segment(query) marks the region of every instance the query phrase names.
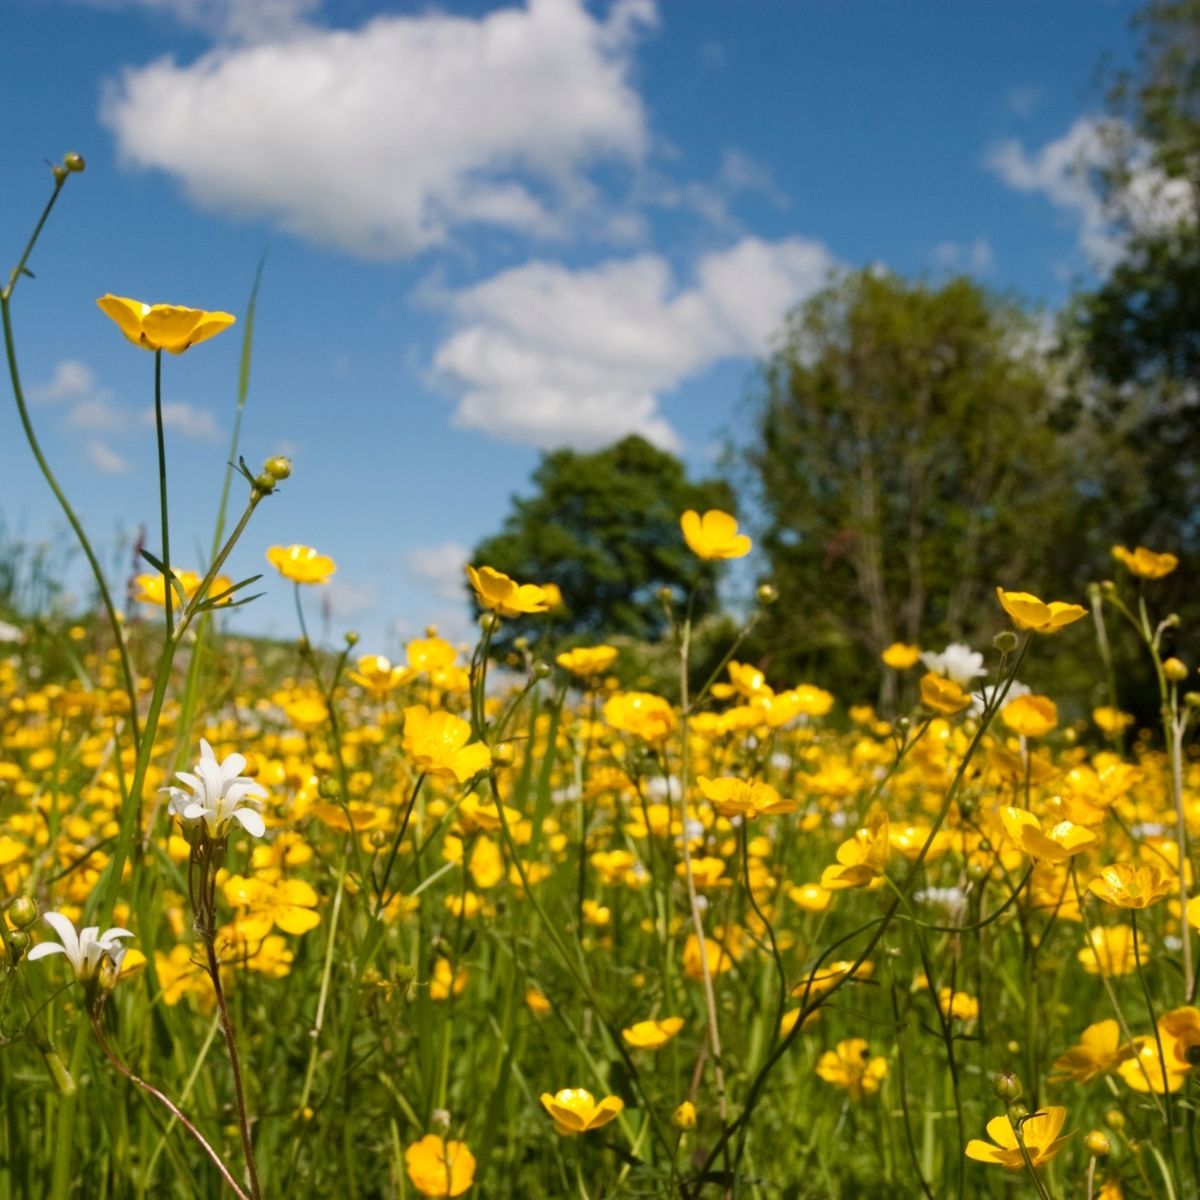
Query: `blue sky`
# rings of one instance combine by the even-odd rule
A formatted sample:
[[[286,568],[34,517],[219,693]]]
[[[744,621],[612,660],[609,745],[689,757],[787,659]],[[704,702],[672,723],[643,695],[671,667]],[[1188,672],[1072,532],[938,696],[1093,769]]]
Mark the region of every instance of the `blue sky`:
[[[108,556],[142,524],[157,548],[151,357],[126,343],[93,303],[103,292],[243,313],[256,262],[267,251],[242,449],[253,465],[275,451],[293,454],[295,479],[260,511],[231,564],[239,577],[261,569],[267,545],[303,541],[337,559],[334,629],[359,628],[366,650],[391,651],[429,622],[462,634],[461,564],[473,542],[495,530],[545,447],[593,448],[634,430],[680,452],[695,472],[709,471],[725,431],[738,429],[754,364],[786,310],[822,284],[831,268],[879,263],[913,277],[965,271],[1050,310],[1113,258],[1115,244],[1099,204],[1072,169],[1092,153],[1104,96],[1097,69],[1132,60],[1129,0],[737,0],[541,0],[430,4],[333,0],[4,0],[0,109],[7,117],[0,167],[0,259],[6,275],[49,189],[45,159],[79,150],[89,169],[68,185],[14,301],[22,372],[43,444]],[[240,341],[236,330],[166,363],[174,555],[180,566],[196,566],[209,539],[233,412]],[[10,532],[46,539],[62,527],[8,402],[0,404],[0,511]],[[292,634],[289,589],[272,577],[267,596],[234,618],[238,629]]]

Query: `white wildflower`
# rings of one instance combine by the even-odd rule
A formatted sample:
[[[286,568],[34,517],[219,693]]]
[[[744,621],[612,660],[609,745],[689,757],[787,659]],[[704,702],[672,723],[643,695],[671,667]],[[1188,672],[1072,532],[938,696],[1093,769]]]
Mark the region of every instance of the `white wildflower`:
[[[170,810],[188,826],[202,821],[210,837],[219,838],[226,835],[231,820],[236,820],[251,836],[260,837],[265,833],[265,824],[260,813],[246,804],[266,798],[267,793],[261,785],[240,774],[247,764],[244,755],[233,753],[218,763],[209,742],[201,738],[201,758],[195,768],[195,773],[178,772],[176,777],[192,791],[192,795],[177,787],[163,788],[170,795]]]
[[[964,687],[976,678],[987,674],[982,653],[972,650],[968,645],[960,643],[951,643],[940,653],[926,651],[921,654],[921,660],[927,670],[944,677]]]
[[[135,936],[132,932],[120,927],[111,928],[100,934],[98,926],[85,927],[77,933],[74,925],[64,914],[49,910],[43,917],[58,935],[60,942],[43,942],[31,949],[26,956],[30,962],[55,954],[66,954],[78,981],[86,982],[94,977],[103,959],[107,956],[118,968],[125,951],[118,939]]]

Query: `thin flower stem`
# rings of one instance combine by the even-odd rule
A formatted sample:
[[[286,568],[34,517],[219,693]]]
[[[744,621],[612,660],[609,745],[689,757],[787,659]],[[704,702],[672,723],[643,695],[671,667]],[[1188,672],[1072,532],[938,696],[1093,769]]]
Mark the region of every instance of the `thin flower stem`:
[[[782,1039],[752,1080],[741,1112],[707,1155],[698,1173],[703,1177],[732,1134],[746,1128],[764,1093],[770,1075],[798,1037],[807,1018],[830,1000],[855,974],[880,942],[901,909],[900,901],[894,898],[884,915],[871,921],[825,949],[814,967],[795,1024],[787,1036]],[[906,897],[912,889],[940,830],[950,812],[966,777],[967,770],[995,715],[1003,705],[1029,647],[1032,635],[1027,633],[1013,660],[979,719],[979,724],[961,759],[920,851],[911,864],[900,889]],[[819,965],[837,945],[854,938],[869,929],[874,929],[866,944],[846,971],[821,995],[809,1000],[812,983]]]
[[[166,621],[166,633],[168,642],[172,639],[174,631],[174,577],[171,570],[167,489],[167,476],[164,428],[162,414],[162,349],[157,349],[154,358],[154,397],[158,463],[161,542],[161,555]]]
[[[1037,1172],[1035,1165],[1025,1144],[1021,1121],[1012,1122],[1015,1136],[1022,1159],[1031,1177],[1041,1200],[1053,1200]]]
[[[749,866],[747,821],[743,816],[740,833],[744,878],[747,896],[751,907],[766,931],[768,937],[777,978],[778,989],[777,1008],[772,1028],[770,1048],[773,1049],[780,1035],[780,1028],[786,1006],[787,992],[787,980],[784,966],[773,927],[758,903],[753,890]]]
[[[241,1068],[233,1029],[220,976],[220,964],[215,951],[215,935],[211,929],[206,929],[203,934],[209,974],[213,984],[230,1061],[234,1083],[239,1125],[252,1196],[256,1200],[261,1200],[261,1193],[250,1130],[250,1123],[245,1100]]]
[[[689,752],[689,714],[688,673],[693,595],[689,596],[688,609],[681,631],[679,647],[681,723],[680,794],[681,837],[687,894],[699,953],[710,1047],[713,1059],[725,1176],[725,1195],[732,1195],[733,1186],[729,1145],[729,1110],[722,1058],[719,1024],[714,986],[709,966],[703,919],[695,883],[688,830]],[[725,949],[719,947],[718,962]]]
[[[1173,1108],[1167,1062],[1150,990],[1140,956],[1136,909],[1129,908],[1135,967],[1142,989],[1148,1015],[1153,1031],[1161,1078],[1164,1120],[1173,1164],[1178,1168],[1178,1151],[1175,1138]]]
[[[1129,1050],[1134,1059],[1138,1063],[1148,1088],[1148,1092],[1158,1108],[1160,1114],[1166,1121],[1166,1111],[1154,1087],[1136,1046],[1132,1033],[1109,978],[1108,971],[1103,969],[1108,964],[1101,962],[1099,950],[1096,950],[1097,964],[1101,980],[1113,1009]],[[1074,858],[1070,863],[1070,873],[1079,909],[1084,926],[1088,945],[1095,948],[1097,944],[1093,937],[1093,927],[1088,917],[1083,895],[1079,886]]]
[[[91,1020],[92,1029],[105,1055],[115,1070],[142,1091],[155,1099],[171,1113],[172,1120],[182,1126],[204,1151],[239,1200],[250,1200],[218,1153],[180,1108],[156,1087],[134,1073],[117,1055],[107,1041],[98,1017],[93,1013]]]

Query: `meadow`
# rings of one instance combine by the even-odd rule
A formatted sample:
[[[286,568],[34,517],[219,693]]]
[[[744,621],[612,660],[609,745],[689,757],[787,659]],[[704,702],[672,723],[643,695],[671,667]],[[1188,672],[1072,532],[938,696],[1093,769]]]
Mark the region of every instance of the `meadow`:
[[[40,443],[22,390],[10,310],[55,199],[84,164],[74,155],[54,167],[52,198],[0,296],[13,396],[48,486],[94,572],[97,606],[86,615],[12,614],[0,634],[0,1200],[153,1197],[855,1197],[1200,1197],[1200,1023],[1194,840],[1200,833],[1200,763],[1189,740],[1200,700],[1190,666],[1164,648],[1176,621],[1155,607],[1155,585],[1178,565],[1169,548],[1117,547],[1086,597],[1036,597],[1017,580],[995,580],[994,641],[984,648],[890,645],[862,693],[898,696],[890,708],[830,693],[819,679],[775,678],[739,656],[751,629],[768,628],[774,606],[804,603],[765,584],[713,673],[695,678],[689,598],[664,594],[675,679],[657,692],[617,680],[624,647],[559,643],[554,588],[464,563],[480,615],[478,641],[460,647],[430,629],[392,663],[347,634],[332,650],[311,640],[304,615],[335,568],[336,547],[263,547],[264,569],[296,590],[296,640],[277,644],[230,634],[224,610],[252,601],[257,582],[222,573],[233,545],[251,543],[259,503],[304,504],[304,482],[283,458],[229,469],[208,565],[187,571],[171,558],[165,442],[158,388],[160,539],[128,601],[119,601]],[[156,383],[234,323],[231,315],[103,296],[99,304],[138,353],[153,353]],[[1161,705],[1159,723],[1142,729],[1118,707],[1110,640],[1134,641]],[[729,513],[680,513],[679,539],[707,563],[742,558],[752,544]],[[1052,654],[1087,664],[1105,704],[1025,687]],[[535,618],[539,632],[495,661],[493,642],[511,620]]]

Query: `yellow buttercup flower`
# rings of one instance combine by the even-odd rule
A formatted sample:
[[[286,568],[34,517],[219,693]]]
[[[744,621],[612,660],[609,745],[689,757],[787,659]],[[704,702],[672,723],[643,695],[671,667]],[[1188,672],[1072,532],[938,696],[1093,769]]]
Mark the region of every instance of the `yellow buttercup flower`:
[[[1079,605],[1060,601],[1045,602],[1029,593],[1007,591],[997,586],[996,593],[1001,605],[1019,628],[1043,634],[1051,634],[1087,615],[1087,609]]]
[[[920,659],[920,648],[916,645],[898,642],[893,642],[880,655],[883,664],[895,670],[907,670],[916,664]]]
[[[752,543],[750,537],[738,533],[738,524],[736,518],[720,510],[706,511],[702,518],[695,510],[689,510],[682,515],[681,528],[688,547],[699,557],[706,560],[721,560],[739,558],[749,553]]]
[[[851,1100],[858,1101],[865,1096],[877,1093],[888,1069],[887,1059],[882,1056],[871,1056],[868,1042],[861,1038],[851,1038],[839,1042],[835,1050],[825,1052],[818,1061],[816,1072],[821,1079],[847,1091]]]
[[[879,810],[870,819],[866,827],[858,829],[853,838],[841,844],[836,853],[837,863],[825,868],[819,886],[829,891],[851,888],[881,887],[890,852],[889,823],[886,812]]]
[[[408,1177],[418,1192],[427,1197],[456,1197],[462,1195],[472,1186],[476,1165],[476,1160],[465,1143],[458,1141],[446,1142],[440,1135],[428,1134],[419,1141],[408,1146],[405,1152],[405,1160]]]
[[[374,694],[382,695],[412,680],[418,673],[410,667],[393,666],[388,658],[378,655],[367,655],[359,658],[355,671],[350,673],[350,679]]]
[[[673,732],[676,722],[674,710],[666,700],[654,694],[641,692],[629,692],[613,696],[605,703],[603,713],[605,721],[616,730],[633,734],[651,743],[663,741]]]
[[[677,1128],[683,1131],[694,1129],[697,1123],[697,1114],[695,1106],[692,1102],[686,1100],[678,1106],[672,1117],[672,1124]]]
[[[1171,883],[1154,866],[1136,866],[1126,863],[1117,863],[1106,867],[1088,883],[1088,890],[1106,902],[1128,909],[1143,909],[1163,899],[1171,890]]]
[[[137,590],[134,596],[134,601],[165,607],[165,588],[162,573],[154,574],[139,574],[133,579]],[[172,568],[172,574],[182,588],[189,601],[194,597],[202,582],[202,577],[194,571]],[[232,595],[222,597],[233,587],[233,580],[224,576],[217,576],[210,585],[207,594],[209,598],[216,597],[219,605],[230,603],[233,599]],[[173,597],[173,605],[178,601],[177,592]]]
[[[1049,697],[1038,695],[1023,695],[1007,703],[1001,711],[1001,718],[1007,726],[1020,736],[1029,737],[1041,737],[1055,728],[1058,722],[1057,707]]]
[[[591,647],[579,647],[560,654],[556,658],[557,664],[572,673],[584,678],[590,679],[602,674],[612,666],[619,654],[618,648],[603,644]]]
[[[286,578],[300,584],[324,584],[337,570],[335,562],[330,557],[320,554],[313,548],[297,544],[286,546],[273,546],[266,553],[267,560]]]
[[[781,798],[775,788],[768,784],[757,780],[746,781],[730,777],[715,779],[699,776],[697,782],[701,791],[721,816],[755,818],[763,814],[784,814],[794,812],[797,806],[793,800]]]
[[[1156,553],[1140,545],[1132,551],[1121,545],[1112,546],[1112,555],[1126,567],[1132,575],[1151,580],[1157,580],[1171,573],[1178,566],[1179,560],[1176,555],[1166,552]]]
[[[235,323],[236,317],[226,312],[201,310],[165,304],[148,305],[136,300],[107,294],[96,301],[100,309],[116,323],[128,340],[150,351],[165,350],[178,356],[192,346],[215,336]]]
[[[1067,1114],[1066,1107],[1050,1106],[1021,1121],[1021,1136],[1031,1163],[1037,1166],[1052,1159],[1069,1139],[1059,1136]],[[965,1150],[967,1157],[977,1161],[998,1165],[1017,1172],[1025,1167],[1025,1161],[1018,1143],[1015,1129],[1007,1116],[998,1116],[987,1122],[987,1131],[992,1143],[972,1138]]]
[[[508,576],[488,566],[476,568],[468,564],[465,569],[481,608],[494,611],[500,616],[510,618],[528,614],[544,613],[550,608],[549,599],[543,588],[532,584],[519,585]]]
[[[638,1049],[658,1049],[669,1041],[682,1029],[684,1022],[683,1017],[670,1017],[661,1019],[641,1021],[628,1028],[622,1030],[622,1036],[628,1045]]]
[[[1060,1056],[1053,1065],[1054,1073],[1052,1080],[1058,1082],[1070,1079],[1078,1083],[1087,1083],[1115,1070],[1129,1055],[1129,1049],[1124,1046],[1120,1026],[1116,1020],[1107,1019],[1088,1026],[1082,1033],[1079,1043]]]
[[[1110,736],[1118,735],[1135,722],[1133,715],[1111,706],[1102,706],[1093,710],[1092,715],[1093,720],[1102,732]]]
[[[953,681],[933,673],[928,673],[920,679],[920,697],[922,705],[930,711],[944,715],[953,715],[966,709],[971,703],[971,697],[962,687]]]
[[[572,1136],[598,1129],[618,1116],[624,1110],[624,1103],[619,1097],[610,1095],[597,1102],[591,1093],[581,1088],[564,1088],[553,1095],[546,1093],[541,1095],[540,1099],[543,1106],[553,1119],[555,1131],[561,1136]]]
[[[1029,856],[1048,862],[1061,863],[1099,843],[1099,835],[1083,826],[1067,821],[1058,822],[1047,832],[1043,831],[1037,818],[1029,811],[1011,806],[1005,806],[1000,809],[1001,820],[1009,837]]]
[[[484,743],[467,744],[471,731],[470,723],[455,715],[442,711],[431,713],[423,704],[404,708],[403,747],[419,769],[430,775],[453,778],[459,783],[464,783],[491,765],[491,753]]]

